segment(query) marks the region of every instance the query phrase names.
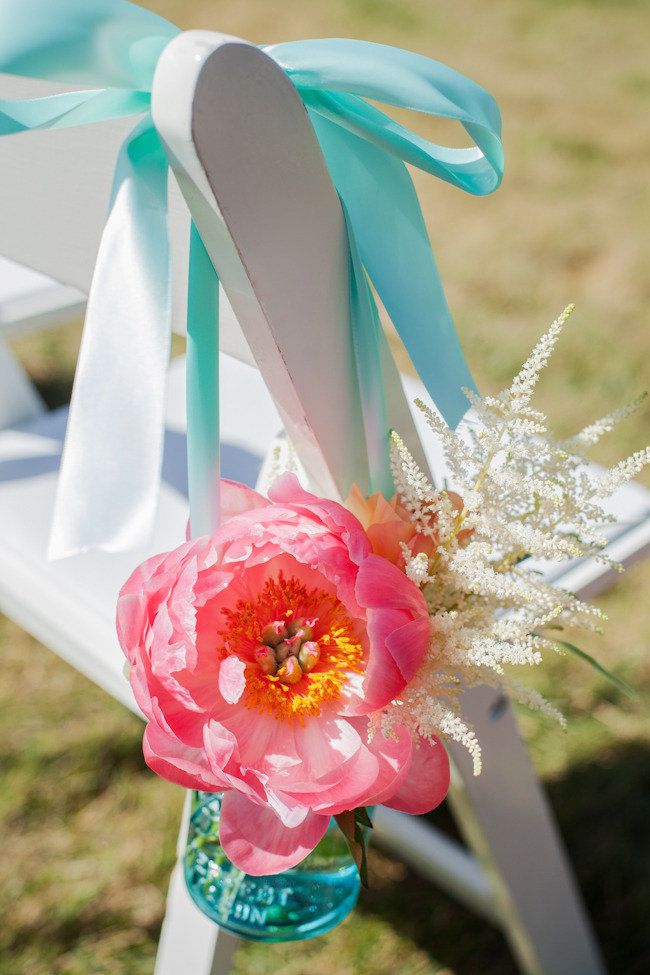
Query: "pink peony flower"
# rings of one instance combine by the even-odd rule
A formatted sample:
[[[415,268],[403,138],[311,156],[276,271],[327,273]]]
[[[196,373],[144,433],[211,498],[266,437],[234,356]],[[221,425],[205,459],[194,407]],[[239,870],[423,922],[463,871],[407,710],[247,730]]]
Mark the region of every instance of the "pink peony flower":
[[[396,697],[413,677],[429,644],[431,625],[424,599],[418,588],[394,564],[374,554],[360,522],[342,506],[306,493],[292,474],[280,477],[266,498],[239,484],[222,482],[223,522],[214,534],[191,540],[171,552],[150,558],[134,572],[121,591],[117,614],[119,640],[131,665],[130,680],[137,701],[148,720],[143,747],[147,764],[163,777],[188,788],[225,792],[220,825],[221,844],[235,865],[253,875],[275,874],[300,862],[324,835],[331,816],[360,806],[383,803],[415,814],[430,810],[443,800],[449,785],[448,757],[440,742],[416,746],[405,726],[396,726],[394,737],[368,736],[369,715]]]

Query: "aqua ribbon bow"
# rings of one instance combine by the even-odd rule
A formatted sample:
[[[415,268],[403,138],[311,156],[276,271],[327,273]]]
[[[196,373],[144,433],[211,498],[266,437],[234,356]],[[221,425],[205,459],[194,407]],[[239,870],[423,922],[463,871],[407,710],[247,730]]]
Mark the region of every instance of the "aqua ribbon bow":
[[[157,15],[123,0],[1,0],[0,9],[0,71],[84,87],[79,91],[20,101],[0,100],[0,136],[31,129],[73,126],[145,113],[122,146],[116,165],[112,197],[92,283],[63,456],[50,552],[55,558],[93,547],[119,551],[146,542],[153,524],[162,458],[165,383],[171,328],[171,279],[167,222],[167,160],[150,115],[152,80],[160,53],[180,30]],[[446,421],[455,427],[468,406],[462,388],[475,388],[454,328],[407,163],[476,195],[488,194],[499,185],[504,167],[499,109],[490,95],[469,79],[429,58],[387,46],[354,40],[328,39],[285,43],[262,48],[287,73],[305,104],[343,207],[350,246],[351,320],[372,487],[389,494],[388,432],[381,375],[381,332],[369,281],[374,285],[424,384]],[[218,276],[193,226],[190,252],[188,318],[188,468],[193,532],[210,530],[216,522],[216,493],[209,480],[218,458],[218,386],[216,364]],[[475,144],[470,148],[448,148],[430,143],[373,106],[366,99],[460,122]]]

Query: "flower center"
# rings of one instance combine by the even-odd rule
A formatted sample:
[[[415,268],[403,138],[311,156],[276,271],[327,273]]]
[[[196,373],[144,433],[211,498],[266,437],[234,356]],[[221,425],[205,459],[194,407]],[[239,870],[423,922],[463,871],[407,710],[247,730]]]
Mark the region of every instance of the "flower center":
[[[239,600],[233,609],[222,609],[227,624],[219,634],[221,641],[219,652],[224,656],[235,653],[245,664],[246,685],[243,702],[247,707],[270,713],[280,720],[297,718],[302,722],[305,717],[318,715],[324,703],[339,696],[350,673],[363,673],[364,652],[355,625],[336,596],[316,587],[308,587],[295,577],[286,578],[281,571],[276,579],[268,579],[259,594],[252,600]]]

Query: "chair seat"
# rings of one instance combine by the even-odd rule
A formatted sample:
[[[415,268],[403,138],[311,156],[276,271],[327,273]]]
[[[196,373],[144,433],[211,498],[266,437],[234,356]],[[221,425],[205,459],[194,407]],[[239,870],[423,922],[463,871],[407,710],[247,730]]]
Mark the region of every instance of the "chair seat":
[[[85,297],[75,289],[58,283],[38,272],[19,264],[4,257],[0,257],[0,332],[4,329],[11,332],[34,328],[41,328],[74,318],[85,306]]]
[[[162,484],[154,535],[149,546],[123,553],[91,552],[60,561],[47,562],[46,551],[68,408],[47,412],[22,425],[0,431],[0,608],[26,629],[129,708],[138,712],[128,684],[123,675],[123,657],[115,635],[114,617],[118,590],[135,566],[151,554],[173,548],[184,538],[188,512],[185,455],[185,388],[183,359],[176,359],[170,369]],[[227,356],[221,355],[222,475],[254,486],[269,446],[283,428],[280,417],[257,369]],[[650,545],[650,493],[634,483],[621,490],[610,505],[622,522],[612,530],[611,555],[626,563],[635,559]],[[601,588],[608,570],[591,560],[581,560],[568,566],[546,565],[548,576],[562,574],[573,592]],[[441,469],[439,451],[420,412],[413,407],[414,418],[433,469]],[[402,377],[409,403],[424,393],[420,384],[412,378]]]

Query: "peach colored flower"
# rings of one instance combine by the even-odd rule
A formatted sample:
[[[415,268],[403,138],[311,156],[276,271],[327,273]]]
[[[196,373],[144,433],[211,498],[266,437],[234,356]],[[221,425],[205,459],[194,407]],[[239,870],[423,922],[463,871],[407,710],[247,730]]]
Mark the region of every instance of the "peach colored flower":
[[[431,624],[421,591],[388,560],[373,553],[369,540],[357,518],[340,505],[305,492],[292,474],[280,477],[266,498],[240,485],[223,481],[223,522],[213,535],[194,539],[139,566],[122,589],[118,604],[118,636],[131,665],[130,680],[137,701],[148,720],[144,738],[145,760],[156,773],[185,787],[225,792],[220,829],[221,841],[228,856],[239,868],[256,875],[280,872],[302,860],[323,836],[331,816],[358,806],[382,803],[417,814],[435,807],[445,796],[450,778],[446,753],[440,742],[415,746],[406,727],[398,724],[391,739],[379,734],[368,742],[369,714],[387,705],[413,677],[429,644]]]
[[[401,544],[406,544],[413,556],[422,552],[431,558],[441,541],[435,532],[437,517],[434,511],[431,514],[429,527],[434,530],[432,535],[426,535],[418,531],[408,512],[396,495],[388,502],[380,492],[366,498],[354,484],[345,502],[345,506],[357,517],[366,531],[374,553],[384,558],[396,565],[403,566],[403,557]],[[454,512],[459,514],[463,509],[462,497],[450,490],[447,494]],[[461,530],[457,536],[460,544],[469,537],[471,531]]]

